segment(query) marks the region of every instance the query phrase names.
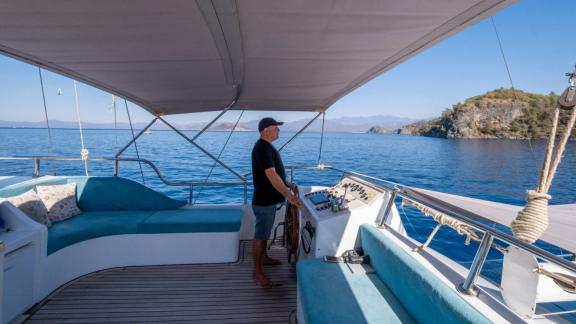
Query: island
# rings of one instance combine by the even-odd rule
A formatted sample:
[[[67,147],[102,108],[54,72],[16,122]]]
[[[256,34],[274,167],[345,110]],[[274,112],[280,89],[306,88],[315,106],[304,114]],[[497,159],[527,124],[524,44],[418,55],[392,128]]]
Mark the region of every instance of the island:
[[[396,132],[400,134],[447,138],[488,139],[540,139],[547,138],[551,130],[553,113],[559,96],[552,92],[547,95],[535,94],[513,89],[500,89],[491,91],[479,96],[472,97],[445,110],[440,117],[430,120],[413,123],[399,128]],[[561,111],[561,121],[568,117],[567,111]],[[575,139],[576,134],[572,134],[571,140]],[[561,132],[564,123],[559,128]]]

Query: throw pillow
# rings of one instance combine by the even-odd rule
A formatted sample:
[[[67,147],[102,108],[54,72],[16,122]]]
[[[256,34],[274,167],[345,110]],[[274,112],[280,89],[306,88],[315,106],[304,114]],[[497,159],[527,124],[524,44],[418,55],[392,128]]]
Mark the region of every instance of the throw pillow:
[[[37,186],[36,189],[40,198],[48,210],[48,217],[51,223],[61,221],[81,213],[81,211],[78,207],[76,201],[76,183],[71,183],[71,184],[44,186]]]
[[[18,208],[27,215],[33,220],[44,225],[49,226],[51,225],[47,209],[44,204],[36,193],[33,189],[17,196],[9,197],[4,199],[13,205]]]

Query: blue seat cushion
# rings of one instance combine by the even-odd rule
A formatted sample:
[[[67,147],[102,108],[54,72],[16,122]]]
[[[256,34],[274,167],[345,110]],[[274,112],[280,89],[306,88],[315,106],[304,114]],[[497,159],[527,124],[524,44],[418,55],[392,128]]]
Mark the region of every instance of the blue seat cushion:
[[[38,185],[59,185],[69,183],[76,183],[77,187],[77,200],[78,206],[83,212],[102,211],[123,211],[146,210],[150,211],[176,209],[185,205],[186,202],[170,198],[143,185],[131,180],[119,177],[80,177],[44,177],[23,182],[0,189],[0,198],[16,196],[36,187]]]
[[[378,275],[416,321],[420,323],[491,323],[488,319],[464,300],[462,296],[437,277],[411,256],[396,243],[373,226],[365,224],[360,227],[361,242],[364,253],[370,256],[372,266],[376,271]]]
[[[63,221],[54,223],[48,230],[48,255],[49,255],[65,247],[82,241],[105,236],[127,234],[134,234],[138,233],[139,224],[154,213],[153,211],[130,211],[114,212],[107,211],[103,212],[85,212]]]
[[[298,283],[301,302],[304,308],[304,314],[307,323],[410,323],[414,321],[399,302],[375,273],[364,274],[352,273],[346,264],[326,263],[319,259],[298,261],[297,267]]]
[[[139,233],[177,233],[200,232],[237,232],[240,228],[242,217],[242,211],[238,209],[212,208],[193,208],[189,209],[167,210],[156,212],[145,220],[140,226]]]
[[[79,208],[83,211],[123,211],[146,210],[162,210],[175,209],[184,206],[187,202],[172,199],[143,185],[131,180],[119,177],[71,177],[67,179],[69,183],[73,182],[77,184],[77,198]]]

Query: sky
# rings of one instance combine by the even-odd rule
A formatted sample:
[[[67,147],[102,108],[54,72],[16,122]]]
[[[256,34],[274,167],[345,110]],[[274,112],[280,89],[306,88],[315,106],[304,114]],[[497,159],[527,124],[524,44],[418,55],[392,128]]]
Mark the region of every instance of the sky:
[[[422,119],[436,117],[445,109],[468,98],[502,87],[507,88],[511,86],[492,23],[488,18],[441,42],[395,67],[339,100],[326,112],[326,118],[336,118],[348,116],[390,115]],[[501,40],[515,88],[525,91],[543,94],[563,92],[567,85],[566,72],[572,72],[576,63],[576,43],[574,39],[576,8],[576,0],[524,0],[517,3],[492,16]],[[0,120],[21,121],[44,121],[44,111],[37,67],[0,55]],[[49,119],[75,121],[73,80],[44,70],[43,73]],[[79,83],[78,88],[81,119],[89,122],[111,123],[114,119],[110,95],[93,87]],[[204,122],[212,119],[218,112],[182,115],[177,117],[179,122]],[[148,122],[153,116],[137,106],[129,104],[131,116],[134,122]],[[315,113],[299,113],[284,112],[274,113],[274,117],[287,121],[313,117]],[[246,112],[242,119],[251,121],[271,114],[264,112]],[[118,121],[127,121],[124,103],[118,104]],[[230,112],[222,120],[234,121],[240,112]]]

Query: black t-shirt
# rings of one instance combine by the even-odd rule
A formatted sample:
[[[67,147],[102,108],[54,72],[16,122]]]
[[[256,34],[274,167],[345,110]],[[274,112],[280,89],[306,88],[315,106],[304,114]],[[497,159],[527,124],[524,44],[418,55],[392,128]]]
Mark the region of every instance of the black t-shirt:
[[[279,203],[284,202],[285,200],[284,196],[275,189],[265,174],[265,170],[274,167],[277,173],[285,183],[285,170],[279,152],[275,149],[273,145],[263,139],[259,139],[255,144],[252,151],[252,166],[254,189],[252,204],[259,206],[268,206]]]

